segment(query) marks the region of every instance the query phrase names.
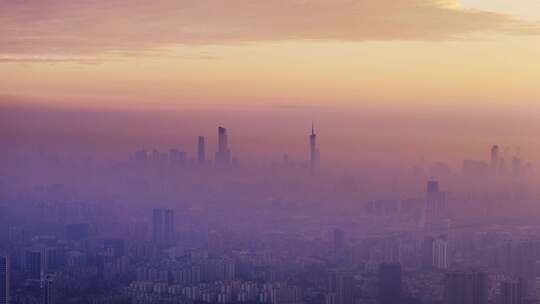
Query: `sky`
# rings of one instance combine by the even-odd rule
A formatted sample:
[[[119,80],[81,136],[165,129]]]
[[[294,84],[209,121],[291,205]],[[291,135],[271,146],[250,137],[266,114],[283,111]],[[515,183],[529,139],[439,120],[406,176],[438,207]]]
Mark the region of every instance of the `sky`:
[[[26,1],[0,0],[0,104],[13,106],[123,110],[130,111],[162,111],[195,109],[213,111],[249,111],[249,115],[280,117],[284,109],[294,112],[307,124],[318,119],[327,130],[341,126],[340,113],[362,113],[362,117],[389,117],[400,122],[365,126],[396,131],[387,126],[411,124],[430,138],[460,138],[461,132],[453,133],[452,123],[475,126],[471,133],[485,138],[485,142],[503,140],[517,144],[530,145],[530,149],[540,152],[540,147],[533,135],[540,102],[540,0],[286,0],[263,1],[251,0],[136,0],[82,1],[60,0]],[[423,129],[426,125],[414,117],[435,117],[446,124],[429,132]],[[362,127],[351,117],[348,129],[334,132],[350,139],[353,127]],[[463,134],[464,141],[475,145],[474,137]]]

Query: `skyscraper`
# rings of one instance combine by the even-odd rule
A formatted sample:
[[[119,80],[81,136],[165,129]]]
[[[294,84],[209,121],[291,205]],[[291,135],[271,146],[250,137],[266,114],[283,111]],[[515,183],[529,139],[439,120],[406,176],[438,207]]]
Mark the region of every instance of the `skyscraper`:
[[[170,245],[174,243],[174,211],[170,209],[159,209],[155,208],[157,209],[153,209],[153,217],[152,221],[153,233],[153,239],[154,243],[162,245]]]
[[[10,302],[10,261],[8,256],[0,256],[0,304],[9,304]]]
[[[429,180],[427,184],[427,194],[435,193],[439,192],[439,185],[438,181],[434,180]]]
[[[488,300],[488,278],[486,272],[472,271],[454,271],[446,274],[445,280],[444,299],[444,304],[486,304]]]
[[[25,268],[26,272],[30,274],[34,279],[41,279],[48,270],[47,264],[48,261],[47,256],[47,252],[45,248],[39,248],[41,249],[30,250],[25,253]]]
[[[499,149],[498,145],[493,145],[491,149],[491,161],[490,163],[492,172],[495,173],[497,172],[499,161]]]
[[[218,164],[229,164],[231,161],[231,154],[230,150],[228,146],[228,142],[227,129],[223,127],[219,126],[221,127],[218,127],[218,150],[215,155],[215,162]]]
[[[334,230],[333,237],[334,253],[339,255],[343,253],[345,249],[344,247],[345,247],[344,233],[341,229],[337,228],[335,229]]]
[[[49,274],[44,277],[44,278],[42,286],[42,303],[45,304],[55,304],[56,302],[56,292],[55,287],[56,289],[55,279],[54,275],[50,274]]]
[[[164,212],[164,225],[163,229],[164,235],[164,241],[165,243],[170,245],[174,243],[174,211],[170,209],[166,209]]]
[[[448,242],[445,237],[438,237],[428,236],[424,238],[422,249],[422,266],[428,268],[444,269],[448,268],[448,262],[447,258],[448,252]]]
[[[319,150],[317,146],[317,136],[315,133],[314,125],[312,123],[312,131],[309,137],[310,147],[310,168],[312,171],[318,168],[320,162],[319,155]]]
[[[379,304],[395,304],[400,303],[401,299],[402,281],[402,277],[401,264],[397,263],[385,263],[379,265],[378,276],[378,282]]]
[[[446,193],[439,191],[439,182],[435,180],[431,180],[427,182],[426,195],[426,216],[428,221],[440,218],[444,216],[446,207]]]
[[[500,304],[525,304],[525,299],[527,295],[526,288],[526,282],[522,279],[517,280],[508,280],[501,282],[500,289]]]
[[[199,164],[203,164],[206,162],[205,149],[205,140],[204,136],[200,136],[198,137],[197,154],[197,160]]]

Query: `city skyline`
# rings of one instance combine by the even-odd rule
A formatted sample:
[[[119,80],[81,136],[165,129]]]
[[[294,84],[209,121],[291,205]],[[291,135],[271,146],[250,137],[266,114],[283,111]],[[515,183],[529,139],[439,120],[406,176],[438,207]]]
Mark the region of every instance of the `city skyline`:
[[[540,304],[540,0],[7,0],[0,0],[0,304]]]

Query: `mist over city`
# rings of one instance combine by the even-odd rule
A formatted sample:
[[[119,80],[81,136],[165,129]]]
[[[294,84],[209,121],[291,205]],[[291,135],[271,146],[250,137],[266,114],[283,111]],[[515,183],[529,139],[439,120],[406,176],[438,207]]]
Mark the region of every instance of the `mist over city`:
[[[215,0],[0,1],[0,304],[540,304],[540,81],[540,2],[533,0],[400,0],[219,1]]]

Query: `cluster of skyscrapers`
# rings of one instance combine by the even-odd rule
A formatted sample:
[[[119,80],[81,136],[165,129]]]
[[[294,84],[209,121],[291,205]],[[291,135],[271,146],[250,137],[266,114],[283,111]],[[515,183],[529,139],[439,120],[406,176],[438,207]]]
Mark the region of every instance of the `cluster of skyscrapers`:
[[[168,153],[161,153],[157,150],[148,151],[144,149],[139,150],[135,152],[135,161],[142,162],[150,160],[168,160],[174,164],[179,164],[186,163],[188,160],[187,153],[173,148]],[[219,126],[218,129],[217,146],[217,150],[214,155],[214,164],[218,166],[225,166],[231,164],[235,164],[238,160],[233,156],[229,146],[228,133],[226,128]],[[313,171],[320,166],[320,152],[317,143],[317,136],[313,124],[311,132],[309,136],[309,168]],[[206,140],[204,136],[197,137],[196,158],[195,162],[199,165],[203,165],[210,161],[207,157]],[[285,157],[288,161],[288,156]]]

